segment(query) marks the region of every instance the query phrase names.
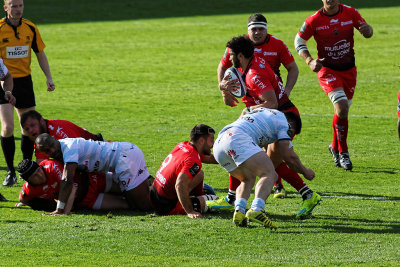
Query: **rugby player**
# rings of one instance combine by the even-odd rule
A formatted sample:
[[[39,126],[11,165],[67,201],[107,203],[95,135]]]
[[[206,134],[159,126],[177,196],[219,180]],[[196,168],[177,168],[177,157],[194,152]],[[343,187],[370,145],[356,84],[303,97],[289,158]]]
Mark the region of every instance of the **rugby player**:
[[[364,19],[356,9],[346,5],[340,4],[338,0],[322,0],[324,6],[311,16],[307,18],[297,34],[295,38],[295,44],[296,50],[312,71],[317,72],[320,85],[332,102],[334,109],[334,114],[332,122],[333,132],[332,142],[328,148],[333,157],[335,166],[352,171],[353,165],[349,156],[347,140],[348,132],[348,113],[353,97],[356,85],[357,69],[355,65],[354,48],[354,28],[358,30],[365,38],[370,38],[373,34],[373,29]],[[313,35],[317,45],[318,56],[315,60],[311,55],[306,44]]]
[[[64,120],[56,120],[44,119],[40,113],[35,110],[31,110],[22,114],[20,122],[21,126],[24,130],[28,137],[33,141],[35,141],[36,137],[43,133],[47,133],[52,136],[56,139],[73,138],[77,138],[81,137],[87,140],[104,141],[103,137],[100,133],[96,134],[90,133],[85,129],[74,124],[74,123]],[[49,158],[45,154],[35,150],[36,162],[40,162],[43,160]]]
[[[280,82],[283,83],[280,73],[280,66],[283,65],[287,71],[285,89],[287,96],[289,96],[297,80],[299,71],[294,59],[291,53],[283,41],[268,33],[267,26],[267,20],[261,13],[255,13],[249,17],[247,26],[248,28],[248,36],[255,46],[254,51],[254,55],[265,60],[278,77]],[[220,62],[217,70],[218,76],[219,86],[221,90],[225,104],[232,106],[236,106],[237,99],[228,92],[230,87],[235,85],[237,81],[229,81],[223,79],[225,71],[233,65],[230,59],[229,48],[226,48],[225,53]],[[283,198],[286,196],[286,192],[282,184],[281,179],[282,176],[286,176],[290,180],[289,168],[284,163],[279,166],[277,170],[279,178],[274,188],[274,198]],[[230,186],[228,195],[234,197],[235,192],[234,188],[238,186],[239,182],[235,179],[231,177],[230,182]],[[269,106],[269,108],[275,108],[277,107]]]
[[[17,207],[24,205],[30,206],[36,210],[52,211],[56,208],[56,204],[54,200],[58,199],[58,195],[62,178],[63,170],[63,164],[54,160],[43,160],[40,164],[28,159],[24,159],[17,167],[20,177],[26,181],[23,186],[19,197],[20,203],[17,203]],[[76,208],[100,210],[98,209],[125,209],[129,208],[128,203],[122,198],[120,188],[112,181],[112,173],[104,173],[94,172],[90,173],[82,172],[77,172],[74,178],[74,187],[76,187],[76,193],[73,202]]]
[[[243,101],[246,105],[247,112],[259,107],[273,108],[285,112],[291,112],[296,115],[300,125],[302,123],[297,109],[289,99],[279,79],[274,73],[264,59],[253,55],[253,43],[245,36],[234,37],[234,38],[227,43],[230,55],[230,59],[236,68],[240,68],[244,70],[244,79],[247,89],[247,95],[243,97]],[[276,168],[275,171],[297,190],[302,196],[303,200],[302,207],[297,216],[301,216],[305,206],[309,206],[311,201],[313,192],[296,172],[290,169],[285,162],[282,162],[282,158],[278,150],[275,149],[274,145],[270,145],[267,151],[268,155],[272,160]],[[230,182],[228,195],[224,198],[211,202],[206,203],[213,209],[233,209],[232,205],[235,200],[235,192],[240,183],[237,179],[230,178]],[[293,132],[292,138],[301,132]]]
[[[45,45],[35,24],[28,20],[22,17],[24,9],[24,4],[23,0],[4,0],[4,9],[6,12],[6,17],[0,20],[0,32],[2,43],[0,47],[0,55],[12,76],[14,87],[12,93],[16,99],[15,108],[19,118],[24,111],[35,109],[35,99],[31,75],[31,50],[35,53],[38,63],[46,77],[47,91],[53,91],[55,87],[52,77],[47,57],[44,51]],[[14,129],[14,115],[13,106],[9,104],[8,96],[0,89],[1,139],[1,143],[8,171],[3,185],[11,186],[15,183],[17,179],[14,166],[15,142],[13,133]],[[21,129],[22,134],[21,139],[21,147],[23,158],[31,159],[33,154],[33,143],[26,135],[23,129]]]
[[[146,212],[152,208],[149,198],[149,186],[147,180],[150,176],[145,161],[144,156],[139,147],[131,143],[125,142],[106,142],[87,140],[80,138],[69,138],[57,140],[49,134],[45,133],[38,136],[35,141],[36,149],[46,154],[54,159],[64,163],[64,168],[62,180],[60,185],[59,198],[56,210],[51,215],[64,214],[66,202],[71,194],[73,179],[79,164],[86,166],[88,172],[101,172],[106,173],[110,171],[113,172],[113,179],[120,187],[131,209],[138,209]]]
[[[218,164],[217,163],[211,153],[211,149],[214,143],[214,137],[215,131],[209,126],[202,124],[198,124],[191,130],[190,137],[190,142],[186,141],[179,143],[164,160],[156,175],[154,182],[150,189],[150,199],[157,214],[164,215],[186,214],[190,218],[203,218],[201,213],[209,211],[205,201],[217,199],[216,195],[206,195],[203,190],[203,185],[204,173],[202,169],[202,162]]]
[[[237,197],[235,203],[235,210],[233,218],[233,222],[238,226],[246,226],[248,221],[259,223],[266,227],[277,228],[276,224],[271,221],[265,213],[265,202],[278,176],[274,169],[274,165],[270,158],[266,155],[262,148],[273,143],[287,164],[295,171],[304,175],[306,179],[312,180],[315,175],[313,171],[302,164],[299,158],[293,149],[291,138],[292,132],[300,132],[301,126],[298,122],[297,115],[291,112],[283,113],[277,110],[261,107],[257,107],[242,115],[239,119],[223,128],[219,133],[213,149],[215,158],[220,165],[228,172],[242,182],[237,189]],[[315,191],[312,195],[313,205],[308,206],[306,211],[302,213],[302,217],[310,215],[315,206],[318,204],[321,198]],[[246,213],[246,205],[257,177],[260,178],[255,187],[255,197],[250,208]]]

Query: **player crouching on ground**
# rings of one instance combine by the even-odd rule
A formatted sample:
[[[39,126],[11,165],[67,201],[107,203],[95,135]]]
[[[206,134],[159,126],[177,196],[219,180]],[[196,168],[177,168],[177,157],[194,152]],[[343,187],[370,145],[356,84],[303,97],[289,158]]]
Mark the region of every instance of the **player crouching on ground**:
[[[19,163],[17,169],[21,178],[26,181],[23,186],[19,197],[20,203],[16,204],[17,208],[26,204],[35,210],[53,211],[56,207],[55,199],[58,199],[58,195],[62,178],[63,170],[63,164],[54,160],[45,160],[38,164],[32,160],[26,159]],[[90,173],[82,172],[77,172],[74,178],[74,194],[70,201],[66,215],[71,210],[73,205],[77,208],[98,210],[99,209],[129,209],[128,203],[122,198],[120,189],[117,184],[113,183],[111,173],[106,174],[97,172]]]
[[[265,147],[269,144],[274,143],[285,161],[291,169],[299,173],[303,174],[306,179],[312,180],[315,175],[313,170],[306,168],[301,162],[299,158],[293,149],[293,145],[290,137],[293,132],[300,132],[300,127],[286,112],[285,114],[277,110],[260,107],[244,115],[234,122],[224,127],[220,132],[214,146],[214,154],[215,158],[222,167],[233,176],[238,178],[241,182],[240,186],[236,190],[237,197],[235,203],[235,210],[233,218],[233,222],[238,226],[246,226],[248,221],[256,222],[276,230],[277,226],[267,216],[264,210],[265,206],[265,202],[270,193],[272,188],[278,177],[271,159],[264,152],[261,147]],[[260,178],[255,187],[255,196],[250,209],[246,212],[247,201],[250,196],[251,192],[256,180],[256,176]],[[314,193],[312,198],[318,198],[314,205],[307,210],[307,214],[311,214],[312,209],[317,205],[321,198],[318,194]]]
[[[83,165],[87,167],[88,172],[113,172],[113,179],[120,187],[131,209],[144,211],[148,211],[152,209],[149,197],[149,185],[147,180],[150,176],[145,161],[144,156],[140,148],[132,143],[124,142],[106,142],[87,140],[80,138],[69,138],[57,140],[45,133],[38,136],[35,141],[36,149],[47,154],[49,156],[64,163],[64,169],[59,194],[59,200],[56,210],[50,215],[57,215],[64,214],[66,203],[71,194],[73,186],[73,178],[77,170],[78,166]]]
[[[216,195],[204,195],[203,186],[204,173],[202,169],[202,163],[217,164],[211,152],[214,142],[214,137],[215,131],[210,127],[203,124],[198,124],[192,129],[190,135],[190,142],[186,141],[179,143],[166,158],[163,162],[157,173],[153,184],[150,189],[150,199],[157,214],[162,215],[182,215],[186,214],[190,218],[202,218],[201,213],[207,212],[208,208],[205,201],[217,199]]]

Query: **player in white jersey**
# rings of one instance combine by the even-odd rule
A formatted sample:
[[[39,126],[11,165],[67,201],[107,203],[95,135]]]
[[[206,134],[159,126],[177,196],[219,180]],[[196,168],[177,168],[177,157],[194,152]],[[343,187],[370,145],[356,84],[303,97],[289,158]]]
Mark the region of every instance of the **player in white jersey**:
[[[235,203],[235,212],[233,218],[234,223],[239,226],[246,226],[247,220],[259,223],[267,227],[278,228],[266,215],[264,211],[265,203],[278,176],[274,169],[274,165],[271,160],[261,148],[266,146],[275,142],[280,154],[291,169],[299,173],[303,174],[306,179],[312,180],[315,175],[313,170],[306,168],[301,162],[298,156],[294,151],[290,136],[292,131],[300,132],[301,125],[292,117],[290,112],[284,114],[277,110],[262,108],[258,108],[242,116],[236,121],[228,125],[221,130],[213,148],[214,156],[218,163],[233,176],[237,177],[242,182],[236,191],[237,197]],[[246,212],[246,205],[257,176],[260,177],[255,189],[255,197],[251,205],[251,209]],[[309,215],[321,198],[318,194],[314,193],[312,198],[316,198],[316,203],[313,207],[309,207],[306,212]]]
[[[87,140],[80,138],[69,138],[57,140],[49,135],[45,133],[38,136],[35,142],[37,149],[51,157],[64,163],[63,180],[60,185],[59,200],[56,211],[52,213],[53,215],[64,214],[64,210],[65,204],[71,194],[72,184],[72,180],[79,165],[84,165],[89,172],[106,172],[110,171],[114,173],[113,177],[114,181],[120,185],[121,190],[124,194],[129,205],[133,209],[137,209],[146,211],[151,209],[151,204],[149,198],[149,188],[147,180],[150,175],[146,166],[144,156],[139,147],[131,143],[125,142],[106,142]]]

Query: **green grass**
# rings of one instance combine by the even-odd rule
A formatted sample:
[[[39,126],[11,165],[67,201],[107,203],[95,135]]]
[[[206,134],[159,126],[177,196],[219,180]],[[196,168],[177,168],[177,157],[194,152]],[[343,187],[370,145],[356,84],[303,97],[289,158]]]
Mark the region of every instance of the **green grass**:
[[[355,46],[358,71],[358,84],[350,115],[349,148],[355,168],[353,172],[344,172],[334,167],[327,147],[331,139],[332,105],[321,89],[315,76],[298,56],[294,55],[301,75],[290,97],[302,113],[304,129],[294,141],[295,149],[305,164],[315,170],[316,178],[308,185],[324,197],[322,203],[315,210],[313,220],[294,221],[302,200],[288,184],[289,197],[284,200],[268,199],[266,209],[280,228],[275,233],[255,225],[246,229],[236,228],[231,222],[232,214],[228,212],[206,215],[204,220],[192,220],[184,216],[161,217],[143,213],[116,211],[74,213],[70,216],[48,217],[27,208],[17,209],[12,206],[17,200],[22,181],[12,188],[1,187],[0,191],[10,202],[0,202],[0,265],[111,265],[198,265],[202,266],[327,265],[372,265],[387,266],[400,264],[400,218],[398,182],[400,175],[399,158],[400,152],[396,129],[396,98],[400,82],[399,64],[400,8],[398,1],[344,1],[356,7],[373,27],[375,34],[372,39],[364,39],[357,32]],[[217,88],[216,70],[226,42],[233,36],[245,33],[247,17],[255,11],[263,11],[269,22],[269,32],[284,41],[294,53],[293,38],[306,17],[320,7],[320,2],[303,0],[300,8],[297,1],[288,1],[290,7],[285,9],[280,1],[257,1],[247,6],[240,4],[236,7],[224,0],[215,2],[167,1],[122,1],[97,4],[93,1],[42,1],[26,2],[26,16],[37,23],[47,47],[46,51],[57,88],[55,92],[46,92],[44,77],[34,58],[32,68],[38,110],[46,117],[70,120],[94,132],[101,132],[106,139],[133,142],[143,149],[150,172],[154,175],[165,157],[178,142],[187,140],[191,128],[198,123],[208,123],[218,131],[237,117],[243,107],[232,108],[224,106]],[[220,166],[204,166],[206,182],[217,188],[219,196],[225,195],[229,178]],[[0,178],[6,175],[4,159],[0,158]],[[21,152],[17,149],[15,165],[21,160]],[[310,41],[310,49],[315,56],[315,42]],[[15,137],[21,133],[16,128]]]

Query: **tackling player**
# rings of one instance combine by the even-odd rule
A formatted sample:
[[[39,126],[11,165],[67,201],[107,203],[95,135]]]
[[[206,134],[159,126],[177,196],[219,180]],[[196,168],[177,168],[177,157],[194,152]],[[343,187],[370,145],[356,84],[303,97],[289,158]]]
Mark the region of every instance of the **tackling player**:
[[[254,55],[263,59],[271,68],[278,77],[280,82],[283,83],[280,73],[280,66],[283,65],[287,71],[286,84],[284,88],[286,92],[287,96],[289,96],[297,80],[299,71],[294,59],[291,53],[283,41],[268,33],[267,28],[267,20],[261,13],[255,13],[248,18],[248,36],[255,46],[254,51]],[[218,67],[218,76],[219,86],[223,95],[224,103],[230,106],[236,106],[237,99],[230,94],[227,90],[231,86],[235,86],[235,81],[228,82],[226,79],[223,79],[225,71],[232,66],[232,62],[230,60],[229,48],[227,47]],[[286,192],[283,186],[280,177],[274,187],[274,198],[283,198],[286,196]],[[290,169],[284,164],[281,164],[277,170],[279,177],[286,176]],[[233,178],[234,179],[230,179],[230,194],[234,194],[235,190],[234,191],[235,186],[238,186],[239,182]],[[269,106],[269,108],[277,108],[273,106]]]
[[[138,209],[143,211],[147,211],[151,209],[151,204],[149,198],[149,186],[147,180],[150,176],[145,161],[144,156],[139,147],[131,143],[125,142],[106,142],[87,140],[80,138],[69,138],[57,140],[46,133],[38,136],[35,141],[36,149],[59,161],[64,163],[64,168],[62,180],[60,186],[59,201],[56,209],[51,215],[65,214],[65,205],[72,192],[73,179],[79,165],[83,165],[87,167],[88,172],[113,172],[113,179],[120,187],[131,209]]]
[[[305,61],[312,71],[317,72],[320,85],[333,104],[334,110],[334,114],[332,123],[333,131],[333,138],[329,150],[333,157],[335,166],[340,167],[346,170],[352,170],[353,166],[349,156],[347,140],[348,132],[348,114],[356,86],[357,69],[355,65],[354,48],[354,27],[366,38],[372,37],[373,33],[372,27],[366,23],[364,19],[355,8],[338,3],[338,0],[322,0],[324,6],[314,14],[306,19],[295,38],[295,46],[298,53]],[[317,44],[318,58],[314,60],[309,52],[306,43],[313,36]]]
[[[31,75],[31,55],[33,51],[46,78],[47,91],[53,91],[55,87],[52,77],[47,57],[44,51],[45,45],[42,40],[38,29],[34,23],[22,17],[24,9],[24,4],[23,0],[4,0],[4,9],[6,12],[6,17],[0,20],[0,34],[1,38],[0,55],[13,77],[13,89],[12,93],[16,99],[15,108],[19,118],[24,111],[35,109],[35,99]],[[9,104],[8,96],[0,89],[1,137],[1,144],[8,171],[6,178],[3,184],[10,186],[14,184],[17,179],[14,166],[15,142],[13,133],[14,129],[14,113],[13,106]],[[23,158],[31,159],[33,152],[33,142],[27,137],[21,128],[22,135],[21,138],[21,147]]]
[[[300,132],[302,126],[298,124],[297,115],[290,112],[284,114],[276,110],[258,107],[241,116],[238,120],[224,127],[219,133],[214,146],[214,155],[219,164],[228,172],[242,182],[237,189],[237,198],[235,202],[235,210],[233,218],[233,222],[238,226],[246,226],[248,221],[259,223],[266,227],[277,228],[277,226],[269,219],[264,210],[265,206],[265,202],[270,193],[274,183],[278,177],[277,173],[274,170],[274,164],[261,148],[273,143],[288,165],[295,171],[303,174],[305,178],[312,180],[315,175],[313,170],[306,168],[301,162],[294,150],[291,140],[291,136],[292,132]],[[310,215],[315,206],[320,202],[321,198],[316,192],[312,197],[314,204],[308,207],[302,215],[306,216]],[[247,201],[250,196],[253,187],[258,176],[260,178],[255,187],[255,196],[250,209],[246,212]]]
[[[52,136],[56,139],[72,138],[76,138],[80,137],[87,140],[104,141],[103,137],[100,133],[96,134],[92,134],[85,129],[74,124],[74,123],[64,120],[52,120],[44,119],[40,113],[35,110],[31,110],[22,114],[20,122],[22,127],[26,133],[29,138],[33,141],[42,133],[47,133]],[[44,159],[48,159],[47,155],[36,150],[35,151],[36,160],[38,163]]]
[[[240,68],[244,70],[244,78],[247,89],[247,95],[242,98],[247,107],[247,111],[260,107],[272,108],[277,109],[285,113],[290,112],[297,115],[298,124],[302,123],[297,109],[291,101],[289,100],[281,83],[264,59],[253,55],[253,44],[247,37],[241,36],[232,38],[227,44],[230,54],[230,59],[236,68]],[[302,207],[297,216],[299,219],[306,207],[311,205],[313,192],[296,172],[290,169],[285,162],[282,162],[282,157],[273,145],[268,146],[267,154],[272,160],[276,168],[275,171],[297,190],[301,195],[303,199]],[[214,209],[232,209],[232,205],[235,200],[235,192],[240,183],[237,179],[230,177],[230,182],[228,195],[224,198],[212,202],[206,203]],[[300,132],[294,132],[292,137]]]
[[[26,181],[23,186],[19,198],[20,202],[16,206],[20,207],[22,204],[30,206],[36,210],[52,211],[56,208],[56,204],[54,200],[58,199],[58,195],[63,172],[63,164],[54,160],[45,160],[38,164],[30,160],[26,159],[21,161],[17,168],[21,178]],[[128,203],[122,198],[121,193],[117,184],[113,183],[111,173],[85,173],[78,172],[74,178],[74,185],[76,188],[76,194],[73,201],[75,206],[78,208],[99,210],[100,209],[129,209]],[[111,194],[109,193],[116,193],[120,195]]]
[[[202,162],[217,164],[211,153],[211,149],[214,143],[214,137],[215,131],[210,127],[203,124],[198,124],[191,131],[190,138],[190,142],[187,141],[179,143],[166,158],[157,172],[154,182],[150,189],[150,198],[153,206],[157,214],[163,215],[186,214],[190,218],[202,218],[201,213],[206,212],[208,208],[205,201],[216,199],[216,195],[205,195],[203,191],[203,186],[204,172],[201,170],[202,166]]]

